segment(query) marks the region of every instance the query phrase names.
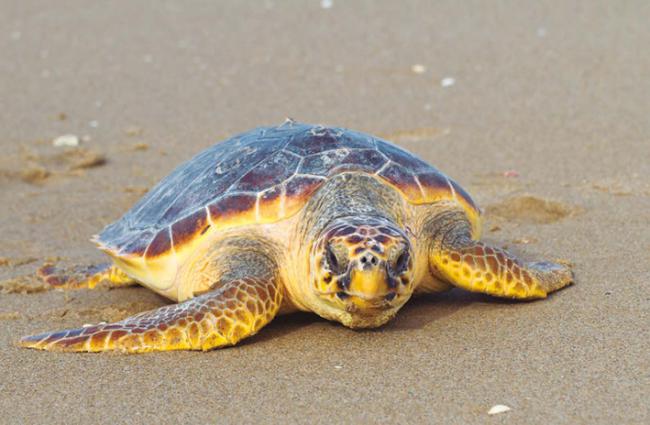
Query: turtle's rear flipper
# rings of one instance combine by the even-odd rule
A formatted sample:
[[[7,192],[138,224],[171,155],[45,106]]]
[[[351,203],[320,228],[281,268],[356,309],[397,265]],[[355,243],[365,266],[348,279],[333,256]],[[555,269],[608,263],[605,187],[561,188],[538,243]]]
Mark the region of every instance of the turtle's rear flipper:
[[[67,269],[62,269],[57,267],[52,264],[44,264],[37,272],[37,276],[54,288],[69,289],[95,288],[97,286],[113,288],[127,286],[137,283],[117,267],[110,263],[90,266],[80,266]]]
[[[85,352],[120,351],[130,353],[176,350],[207,350],[218,347],[236,344],[240,339],[253,335],[274,317],[280,306],[282,294],[273,278],[244,278],[231,281],[220,288],[181,303],[167,306],[139,314],[113,324],[103,324],[24,337],[18,344],[23,347],[54,351]]]

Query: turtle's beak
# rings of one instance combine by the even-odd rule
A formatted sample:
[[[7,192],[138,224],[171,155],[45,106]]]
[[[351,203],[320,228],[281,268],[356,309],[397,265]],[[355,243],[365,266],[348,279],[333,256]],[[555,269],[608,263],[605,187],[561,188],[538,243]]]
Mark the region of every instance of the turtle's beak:
[[[350,301],[360,309],[377,308],[385,305],[395,297],[395,290],[389,286],[389,277],[385,265],[381,262],[376,261],[372,263],[369,261],[357,265],[351,272],[350,277],[350,283],[347,292],[350,297]]]

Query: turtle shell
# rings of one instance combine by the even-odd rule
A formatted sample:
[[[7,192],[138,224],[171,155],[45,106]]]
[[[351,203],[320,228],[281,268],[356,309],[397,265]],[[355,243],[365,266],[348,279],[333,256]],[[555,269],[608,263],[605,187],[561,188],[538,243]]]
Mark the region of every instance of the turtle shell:
[[[345,171],[361,171],[373,174],[400,191],[408,202],[415,204],[431,203],[444,199],[455,199],[464,207],[473,223],[478,221],[479,211],[472,199],[459,185],[430,165],[395,145],[367,134],[340,128],[303,124],[288,120],[280,126],[259,128],[243,133],[207,149],[177,168],[154,187],[130,210],[119,220],[106,227],[94,240],[99,246],[136,279],[162,290],[171,283],[183,255],[208,233],[247,224],[276,222],[292,216],[302,208],[313,193],[331,176]]]

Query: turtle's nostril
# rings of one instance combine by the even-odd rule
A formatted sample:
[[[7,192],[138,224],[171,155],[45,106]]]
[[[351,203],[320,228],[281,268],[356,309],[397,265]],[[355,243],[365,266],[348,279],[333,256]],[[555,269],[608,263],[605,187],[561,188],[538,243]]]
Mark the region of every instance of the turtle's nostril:
[[[359,260],[363,267],[365,268],[369,266],[376,266],[379,262],[378,258],[372,254],[370,253],[366,253]]]

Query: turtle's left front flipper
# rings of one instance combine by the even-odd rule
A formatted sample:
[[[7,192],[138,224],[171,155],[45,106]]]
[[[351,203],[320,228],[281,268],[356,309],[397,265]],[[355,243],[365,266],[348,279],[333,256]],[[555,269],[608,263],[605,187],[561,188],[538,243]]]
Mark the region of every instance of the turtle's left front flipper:
[[[549,262],[524,262],[505,250],[472,239],[466,227],[460,226],[435,242],[430,254],[430,263],[433,270],[454,285],[475,292],[480,292],[500,297],[520,299],[529,299],[544,298],[550,293],[573,283],[573,274],[569,267],[561,264]]]
[[[139,314],[116,323],[92,326],[25,337],[20,340],[19,345],[23,347],[55,351],[96,352],[115,350],[130,353],[175,350],[205,350],[235,344],[240,340],[252,335],[273,319],[280,307],[282,293],[274,276],[266,277],[248,277],[230,281],[216,289],[181,303],[162,307],[155,310]]]

